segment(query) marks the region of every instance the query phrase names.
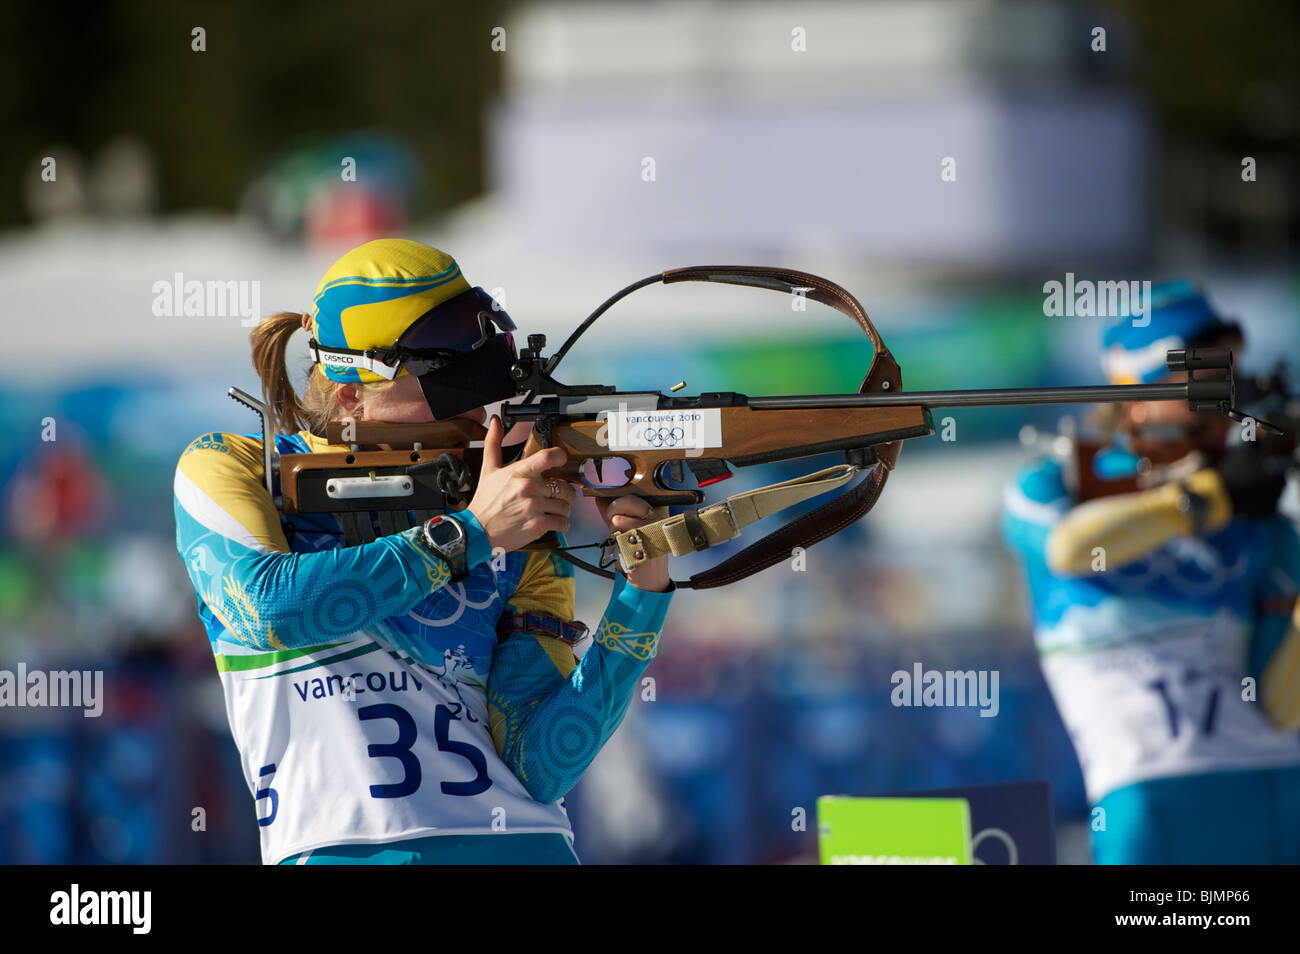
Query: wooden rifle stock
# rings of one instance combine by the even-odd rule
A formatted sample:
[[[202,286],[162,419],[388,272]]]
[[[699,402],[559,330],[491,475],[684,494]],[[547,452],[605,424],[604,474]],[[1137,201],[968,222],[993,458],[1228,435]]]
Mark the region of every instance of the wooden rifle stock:
[[[701,490],[674,488],[664,484],[666,464],[708,460],[722,465],[749,466],[838,451],[869,450],[874,446],[934,433],[928,410],[918,404],[881,407],[841,407],[758,410],[747,406],[719,407],[724,446],[713,448],[682,448],[612,450],[602,432],[608,429],[605,421],[578,419],[551,424],[549,445],[563,449],[567,459],[561,467],[538,476],[578,483],[585,496],[607,498],[636,494],[654,506],[695,505],[704,499]],[[481,449],[468,446],[483,439],[487,431],[477,423],[459,419],[425,425],[356,422],[354,426],[332,421],[326,435],[331,444],[342,444],[347,436],[357,449],[342,446],[335,452],[281,455],[280,463],[282,503],[286,513],[316,512],[320,509],[363,510],[429,509],[411,504],[411,494],[426,506],[430,499],[413,483],[410,495],[393,494],[377,479],[407,474],[413,465],[434,461],[444,453],[466,460],[476,481],[481,462]],[[372,478],[383,495],[354,499],[321,494],[321,488],[331,479],[362,476]],[[584,476],[585,463],[623,460],[630,465],[626,483],[615,486],[591,486]],[[516,459],[531,455],[544,447],[536,431],[528,437]],[[362,450],[362,446],[389,445],[391,450]],[[719,479],[732,474],[723,467]]]

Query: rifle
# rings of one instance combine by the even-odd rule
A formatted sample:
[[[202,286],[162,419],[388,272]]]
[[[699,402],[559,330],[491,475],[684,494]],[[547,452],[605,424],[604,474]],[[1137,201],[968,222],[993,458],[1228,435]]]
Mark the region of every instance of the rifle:
[[[1057,434],[1045,433],[1028,424],[1020,430],[1020,442],[1052,456],[1060,464],[1066,489],[1081,502],[1114,495],[1135,492],[1186,478],[1202,468],[1217,465],[1229,451],[1230,447],[1205,448],[1195,433],[1182,428],[1151,428],[1136,433],[1123,424],[1115,433],[1098,433],[1096,428],[1080,428],[1071,418],[1061,420]],[[1250,437],[1259,453],[1259,464],[1267,472],[1275,474],[1300,470],[1300,395],[1291,390],[1284,362],[1279,360],[1267,374],[1235,376],[1236,393],[1243,407],[1250,409],[1258,431]],[[1262,412],[1279,427],[1258,418]]]
[[[579,483],[585,496],[611,498],[634,493],[653,505],[689,508],[658,522],[591,544],[610,554],[597,566],[574,556],[551,533],[529,545],[529,549],[551,549],[576,566],[610,579],[614,554],[625,571],[654,556],[697,552],[735,538],[747,524],[864,476],[834,499],[790,522],[716,566],[675,583],[678,587],[707,588],[735,582],[787,558],[795,547],[808,547],[856,522],[874,507],[906,439],[934,434],[932,408],[1183,400],[1194,410],[1223,412],[1237,419],[1231,352],[1226,349],[1169,350],[1167,368],[1188,373],[1187,383],[903,392],[899,366],[859,301],[841,286],[821,277],[789,269],[745,266],[694,266],[651,275],[616,292],[583,321],[552,356],[544,356],[545,335],[531,334],[508,371],[518,403],[501,405],[506,432],[516,423],[531,422],[532,432],[514,460],[546,447],[561,447],[567,455],[563,467],[542,475]],[[722,282],[804,295],[841,312],[857,324],[873,345],[874,354],[856,394],[751,397],[730,391],[677,397],[657,391],[620,391],[608,385],[564,385],[552,375],[580,336],[616,302],[651,283]],[[334,513],[350,545],[399,531],[470,499],[481,462],[482,425],[461,418],[416,425],[333,421],[324,436],[349,448],[335,453],[275,455],[269,408],[234,387],[229,395],[262,415],[267,490],[285,513]],[[843,463],[702,507],[704,488],[734,476],[729,468],[842,453]],[[603,461],[623,459],[630,464],[624,485],[598,486],[584,477],[584,463],[592,461],[599,481]],[[404,448],[399,450],[364,450],[375,443]],[[1212,379],[1196,377],[1198,372],[1222,372]],[[687,468],[696,486],[684,486]]]

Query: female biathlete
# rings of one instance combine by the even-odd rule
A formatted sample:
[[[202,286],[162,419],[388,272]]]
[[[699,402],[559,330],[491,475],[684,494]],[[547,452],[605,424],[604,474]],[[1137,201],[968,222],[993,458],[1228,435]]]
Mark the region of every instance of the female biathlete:
[[[672,593],[665,556],[618,576],[592,645],[578,662],[572,647],[583,631],[573,624],[575,589],[571,566],[545,552],[519,549],[545,532],[567,530],[577,487],[538,476],[563,464],[564,452],[553,447],[503,466],[501,419],[488,422],[481,474],[465,508],[360,545],[346,545],[333,515],[284,515],[266,488],[260,436],[208,433],[185,449],[175,474],[176,545],[191,577],[225,693],[227,714],[255,803],[264,863],[576,863],[563,799],[623,718],[640,675],[653,657]],[[323,276],[311,315],[285,313],[263,320],[252,334],[254,362],[279,425],[275,448],[282,454],[333,450],[322,435],[331,419],[418,423],[435,419],[428,393],[437,393],[439,370],[464,357],[513,352],[512,325],[442,251],[408,240],[378,240],[349,251]],[[632,529],[668,515],[632,495],[596,503],[611,532]],[[300,326],[310,329],[314,362],[301,398],[292,389],[285,364],[286,344]],[[484,423],[485,406],[458,413]]]

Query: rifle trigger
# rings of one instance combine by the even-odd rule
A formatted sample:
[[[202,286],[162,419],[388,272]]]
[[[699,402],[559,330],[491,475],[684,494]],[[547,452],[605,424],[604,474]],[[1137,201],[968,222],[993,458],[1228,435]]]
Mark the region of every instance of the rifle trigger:
[[[678,485],[685,483],[685,475],[684,462],[681,460],[673,460],[669,462],[669,471],[671,479]]]
[[[603,484],[603,458],[594,458],[593,463],[596,476],[597,485]]]
[[[729,469],[725,461],[718,459],[691,459],[686,462],[697,481],[697,485],[701,488],[720,481],[731,478],[734,474]]]

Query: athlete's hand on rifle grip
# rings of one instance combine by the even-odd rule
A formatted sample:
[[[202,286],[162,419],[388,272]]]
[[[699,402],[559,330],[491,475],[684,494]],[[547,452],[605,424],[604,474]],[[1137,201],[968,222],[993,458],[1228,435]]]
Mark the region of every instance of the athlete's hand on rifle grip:
[[[641,527],[669,516],[669,507],[654,508],[644,498],[634,495],[625,495],[617,498],[595,498],[596,505],[611,534]],[[665,593],[669,588],[668,556],[667,555],[647,560],[627,574],[628,581],[638,589]]]
[[[563,532],[568,531],[571,509],[578,493],[574,485],[564,480],[541,478],[542,473],[559,469],[566,462],[566,452],[560,448],[547,448],[503,467],[501,445],[504,430],[500,417],[493,415],[484,440],[482,466],[476,490],[468,508],[486,531],[490,545],[509,551],[517,550],[550,531]]]

